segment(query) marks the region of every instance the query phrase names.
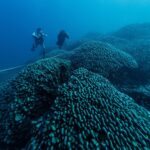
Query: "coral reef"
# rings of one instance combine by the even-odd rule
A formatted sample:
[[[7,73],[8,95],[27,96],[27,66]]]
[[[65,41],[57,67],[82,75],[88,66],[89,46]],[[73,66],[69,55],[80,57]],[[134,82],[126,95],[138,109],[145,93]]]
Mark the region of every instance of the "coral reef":
[[[133,57],[132,57],[128,54],[116,48],[109,44],[108,44],[101,42],[91,41],[86,43],[85,43],[73,51],[75,51],[76,52],[72,55],[71,55],[70,59],[72,63],[74,68],[83,67],[87,69],[96,73],[98,73],[112,80],[113,82],[113,79],[117,78],[118,81],[122,79],[120,78],[128,75],[125,75],[130,72],[132,70],[138,67],[137,63],[136,62]]]
[[[18,70],[9,74],[9,77],[4,75],[1,80],[12,77],[10,82],[0,82],[0,150],[33,150],[74,149],[102,149],[106,150],[121,149],[142,149],[146,150],[150,149],[150,84],[150,43],[149,39],[150,28],[150,24],[140,24],[138,25],[130,25],[110,35],[104,35],[92,33],[87,35],[75,43],[68,46],[66,50],[62,50],[54,49],[46,53],[46,59],[39,60],[25,67],[22,71],[17,74]]]
[[[17,106],[18,110],[19,110],[23,111],[19,113],[24,113],[27,115],[35,117],[40,114],[44,111],[45,113],[46,106],[47,108],[50,104],[52,98],[52,102],[57,93],[57,87],[66,81],[69,76],[69,72],[70,62],[64,60],[58,59],[46,59],[38,61],[37,62],[26,67],[16,78],[16,79],[11,82],[10,86],[13,87],[14,99],[14,105]],[[47,97],[48,98],[50,99],[48,101]]]
[[[134,102],[131,98],[115,89],[108,80],[97,74],[95,74],[83,68],[74,71],[68,82],[63,85],[59,88],[59,95],[54,102],[54,104],[49,111],[49,112],[39,119],[39,120],[32,122],[34,125],[33,136],[28,145],[24,148],[28,150],[55,149],[121,149],[146,149],[150,148],[150,115],[146,109],[144,109],[136,104]]]
[[[21,145],[28,139],[30,135],[31,125],[31,120],[39,117],[48,110],[48,109],[53,102],[57,94],[57,92],[58,86],[67,81],[67,79],[69,75],[70,62],[65,60],[59,59],[42,59],[44,60],[40,60],[35,63],[28,66],[22,71],[18,74],[16,78],[10,82],[7,88],[6,87],[7,92],[3,93],[0,94],[3,95],[2,101],[4,101],[7,105],[5,112],[5,117],[4,115],[0,125],[0,142],[5,143],[8,145],[15,144],[17,141],[17,146]],[[0,112],[4,112],[3,110]]]

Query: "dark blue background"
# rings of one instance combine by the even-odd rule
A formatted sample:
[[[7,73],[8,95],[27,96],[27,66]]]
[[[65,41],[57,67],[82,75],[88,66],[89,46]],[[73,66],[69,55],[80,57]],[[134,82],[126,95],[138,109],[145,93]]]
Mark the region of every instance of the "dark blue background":
[[[38,27],[42,27],[44,31],[48,33],[48,38],[47,36],[46,43],[47,47],[55,45],[57,33],[58,33],[60,29],[64,29],[71,35],[71,40],[75,40],[85,33],[93,31],[103,32],[103,33],[115,30],[125,25],[132,23],[150,22],[150,2],[147,0],[0,0],[0,69],[10,67],[21,64],[35,57],[40,53],[39,51],[33,52],[30,51],[32,40],[31,33]]]

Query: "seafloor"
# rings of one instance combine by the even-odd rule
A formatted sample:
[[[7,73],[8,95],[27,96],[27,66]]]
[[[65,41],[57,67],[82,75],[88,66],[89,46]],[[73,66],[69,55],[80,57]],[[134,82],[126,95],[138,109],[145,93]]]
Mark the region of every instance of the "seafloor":
[[[14,70],[10,72],[4,72],[0,74],[0,150],[63,150],[79,149],[92,150],[150,150],[150,23],[136,24],[127,26],[111,34],[104,35],[97,33],[89,33],[81,39],[69,45],[63,50],[53,50],[48,53],[45,59],[40,59],[20,69]]]

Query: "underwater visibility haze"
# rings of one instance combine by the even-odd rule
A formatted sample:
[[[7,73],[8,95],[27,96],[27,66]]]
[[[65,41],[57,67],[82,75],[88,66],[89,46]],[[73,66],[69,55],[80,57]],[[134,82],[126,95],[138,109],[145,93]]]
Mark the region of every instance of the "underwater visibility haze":
[[[150,150],[150,0],[25,0],[7,0],[3,1],[1,0],[0,5],[0,83],[0,150],[72,150],[77,149],[82,150]]]
[[[41,27],[48,35],[46,42],[48,47],[55,45],[56,37],[59,30],[64,29],[69,33],[71,37],[70,41],[76,39],[85,34],[89,32],[98,32],[107,33],[118,29],[128,24],[137,23],[149,22],[150,20],[149,16],[150,12],[149,8],[150,6],[150,2],[147,0],[94,0],[94,2],[91,0],[78,0],[74,1],[68,0],[25,0],[27,1],[19,0],[15,0],[11,1],[7,0],[5,1],[1,1],[0,10],[0,28],[1,32],[0,37],[1,48],[0,55],[0,68],[3,69],[7,67],[12,67],[24,63],[30,59],[35,57],[40,53],[32,53],[30,50],[32,42],[32,38],[31,34],[36,28]]]

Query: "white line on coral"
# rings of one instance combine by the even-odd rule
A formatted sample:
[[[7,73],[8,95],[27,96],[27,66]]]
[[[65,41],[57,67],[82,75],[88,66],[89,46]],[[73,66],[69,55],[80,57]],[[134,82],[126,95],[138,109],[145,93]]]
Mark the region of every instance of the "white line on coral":
[[[21,66],[16,66],[14,67],[1,70],[0,69],[0,73],[7,71],[13,70],[19,68],[23,67],[25,65],[19,65]]]
[[[28,64],[25,64],[25,65],[21,65],[10,68],[5,69],[1,70],[0,69],[0,73],[13,70],[20,68],[26,65]],[[55,58],[62,55],[63,54],[59,54],[57,55],[49,58]]]

